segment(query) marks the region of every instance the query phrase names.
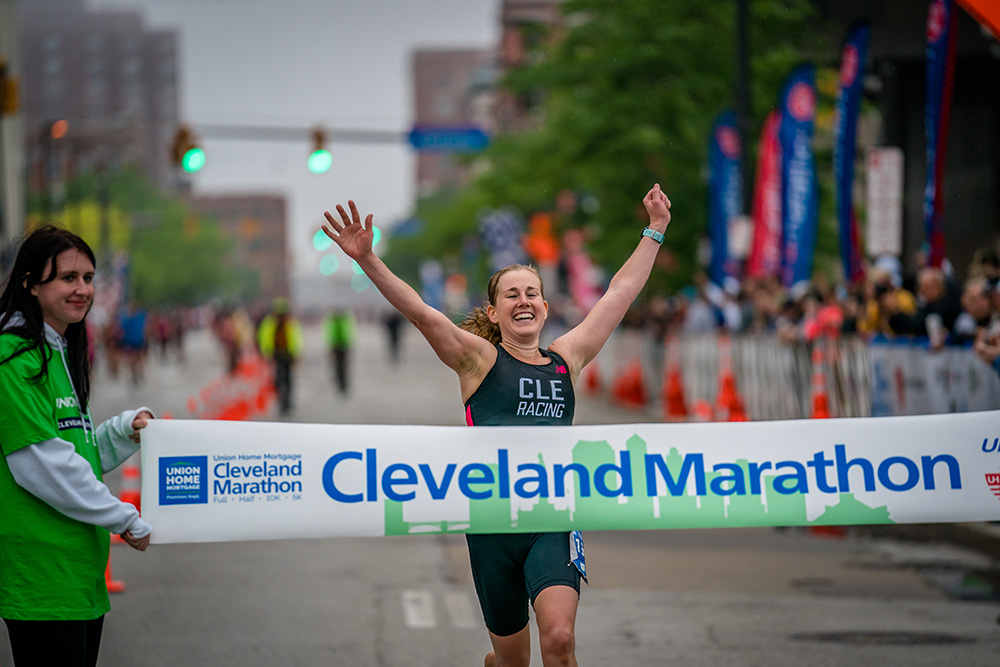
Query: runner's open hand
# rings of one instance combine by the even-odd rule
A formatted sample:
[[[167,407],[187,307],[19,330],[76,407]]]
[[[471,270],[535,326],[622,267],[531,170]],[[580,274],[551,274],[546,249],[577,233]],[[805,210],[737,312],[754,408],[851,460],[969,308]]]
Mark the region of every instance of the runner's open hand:
[[[363,225],[359,213],[354,201],[349,199],[348,203],[351,213],[349,217],[342,205],[335,206],[340,218],[336,219],[330,212],[325,212],[324,215],[329,224],[323,225],[322,229],[326,235],[339,245],[346,254],[356,261],[372,252],[373,236],[373,214],[368,214]]]

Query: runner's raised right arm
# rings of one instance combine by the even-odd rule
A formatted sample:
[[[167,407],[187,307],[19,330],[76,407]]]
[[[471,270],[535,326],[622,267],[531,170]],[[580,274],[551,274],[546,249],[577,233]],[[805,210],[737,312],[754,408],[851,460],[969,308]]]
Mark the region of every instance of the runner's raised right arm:
[[[343,251],[357,263],[385,298],[422,333],[440,359],[462,377],[477,374],[480,370],[491,366],[495,350],[487,341],[461,329],[441,312],[425,303],[413,288],[393,273],[372,250],[373,236],[372,214],[368,214],[363,225],[355,202],[349,199],[350,216],[341,204],[336,207],[339,219],[329,212],[324,214],[329,224],[323,226],[324,233],[341,247]]]

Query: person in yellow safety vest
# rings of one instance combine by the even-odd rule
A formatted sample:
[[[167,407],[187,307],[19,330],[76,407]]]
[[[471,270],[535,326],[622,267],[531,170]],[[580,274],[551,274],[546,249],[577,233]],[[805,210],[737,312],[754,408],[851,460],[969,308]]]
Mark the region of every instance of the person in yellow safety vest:
[[[289,312],[288,300],[279,297],[273,303],[271,312],[261,322],[257,330],[258,346],[263,356],[273,361],[274,371],[274,384],[278,399],[280,416],[288,416],[292,410],[292,390],[293,386],[292,367],[303,349],[303,338],[301,325]]]
[[[349,388],[349,354],[354,342],[356,327],[355,318],[350,311],[337,309],[327,316],[324,327],[326,343],[330,352],[335,383],[341,395],[347,395]]]

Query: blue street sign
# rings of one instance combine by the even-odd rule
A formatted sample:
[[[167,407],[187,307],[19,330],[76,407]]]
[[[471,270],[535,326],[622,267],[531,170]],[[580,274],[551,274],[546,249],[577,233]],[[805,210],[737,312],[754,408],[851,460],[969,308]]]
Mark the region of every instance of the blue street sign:
[[[489,138],[481,129],[472,126],[460,127],[441,127],[415,126],[408,135],[408,141],[417,151],[438,152],[475,152],[485,148],[489,142]]]

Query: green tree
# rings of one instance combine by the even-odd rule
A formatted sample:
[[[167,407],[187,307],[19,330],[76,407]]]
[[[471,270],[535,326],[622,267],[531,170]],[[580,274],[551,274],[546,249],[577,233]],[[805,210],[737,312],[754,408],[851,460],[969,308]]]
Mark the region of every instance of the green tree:
[[[659,182],[671,199],[673,220],[664,248],[674,257],[667,270],[655,271],[650,285],[656,289],[675,288],[689,281],[696,268],[696,245],[706,231],[707,192],[706,187],[707,137],[717,114],[734,103],[735,75],[735,3],[706,3],[695,0],[569,0],[563,4],[564,26],[557,34],[535,40],[540,50],[528,58],[532,64],[510,73],[503,85],[522,100],[535,101],[533,129],[499,136],[482,158],[487,167],[476,181],[451,199],[451,205],[417,206],[432,238],[420,241],[425,251],[436,247],[438,255],[454,253],[461,238],[455,227],[461,220],[465,233],[475,229],[477,211],[485,206],[513,205],[523,211],[552,210],[557,193],[566,188],[591,194],[600,207],[567,223],[592,229],[591,250],[596,260],[610,269],[617,267],[635,246],[643,216],[640,200],[653,182]],[[816,34],[812,4],[804,0],[755,0],[751,2],[752,96],[754,104],[750,139],[756,138],[766,111],[775,105],[782,81],[795,62],[824,52],[821,44],[805,42]],[[440,235],[434,230],[439,219],[453,221]],[[401,244],[396,253],[410,252],[411,245]]]
[[[256,290],[256,276],[246,269],[236,266],[231,257],[234,243],[225,237],[217,221],[198,216],[183,199],[162,193],[136,170],[125,168],[99,177],[88,173],[67,183],[65,204],[51,216],[52,220],[81,235],[93,248],[101,264],[110,253],[125,250],[128,256],[129,292],[126,296],[147,307],[174,305],[196,305],[217,297],[226,300],[247,300]],[[30,225],[42,221],[42,200],[33,200],[29,211]]]

